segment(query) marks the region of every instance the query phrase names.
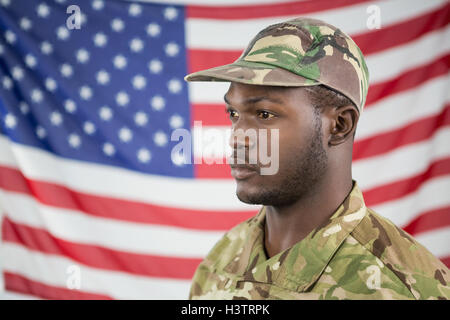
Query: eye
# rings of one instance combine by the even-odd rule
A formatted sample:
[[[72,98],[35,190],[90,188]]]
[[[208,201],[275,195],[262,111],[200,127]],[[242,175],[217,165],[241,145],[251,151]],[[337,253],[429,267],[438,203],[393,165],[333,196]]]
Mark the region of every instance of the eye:
[[[229,118],[232,120],[238,117],[239,115],[237,111],[231,109],[227,109],[226,111],[229,115]]]
[[[259,111],[258,113],[258,117],[262,119],[267,120],[273,118],[275,115],[267,111]]]

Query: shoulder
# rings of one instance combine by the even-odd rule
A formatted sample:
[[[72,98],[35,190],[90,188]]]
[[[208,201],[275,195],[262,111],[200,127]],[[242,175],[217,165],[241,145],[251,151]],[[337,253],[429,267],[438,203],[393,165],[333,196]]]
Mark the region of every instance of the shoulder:
[[[413,295],[417,299],[450,298],[450,273],[448,268],[436,257],[410,235],[395,225],[390,221],[368,208],[366,215],[358,225],[351,233],[354,238],[371,253],[383,262],[409,290]]]
[[[258,215],[246,220],[233,227],[233,228],[226,232],[212,248],[203,261],[202,264],[209,267],[211,269],[222,269],[238,255],[255,230],[254,230],[258,221]]]

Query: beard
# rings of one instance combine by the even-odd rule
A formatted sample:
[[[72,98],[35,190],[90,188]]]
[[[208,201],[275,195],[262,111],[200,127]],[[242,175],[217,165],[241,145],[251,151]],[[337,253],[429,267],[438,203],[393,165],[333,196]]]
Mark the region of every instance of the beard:
[[[307,145],[303,150],[296,150],[295,155],[285,162],[280,164],[280,169],[277,175],[271,176],[261,176],[265,181],[259,184],[257,190],[252,189],[253,193],[246,188],[238,188],[237,197],[243,202],[251,204],[259,204],[269,206],[281,207],[290,205],[309,194],[314,192],[321,179],[325,174],[327,168],[328,162],[327,154],[323,146],[321,137],[322,131],[322,124],[319,116],[314,110],[314,124],[312,132]]]

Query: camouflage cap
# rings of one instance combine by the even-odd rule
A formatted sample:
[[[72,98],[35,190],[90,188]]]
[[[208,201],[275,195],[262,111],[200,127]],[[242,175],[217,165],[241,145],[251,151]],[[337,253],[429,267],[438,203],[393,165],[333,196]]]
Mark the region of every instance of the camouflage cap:
[[[251,41],[240,57],[233,63],[189,74],[185,77],[185,81],[227,81],[258,85],[295,87],[304,86],[310,86],[322,84],[343,94],[353,101],[361,112],[365,102],[368,89],[368,81],[369,73],[362,52],[351,38],[339,29],[320,20],[300,17],[269,26],[258,33]]]

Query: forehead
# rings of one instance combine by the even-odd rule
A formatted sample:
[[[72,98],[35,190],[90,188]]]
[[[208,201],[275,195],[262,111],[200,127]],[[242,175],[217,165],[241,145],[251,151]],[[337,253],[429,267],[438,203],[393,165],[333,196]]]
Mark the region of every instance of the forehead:
[[[301,104],[301,106],[310,105],[310,102],[308,92],[302,87],[289,87],[267,86],[243,84],[235,82],[232,82],[224,97],[226,103],[234,105],[254,103],[262,101],[268,102],[298,109]]]

